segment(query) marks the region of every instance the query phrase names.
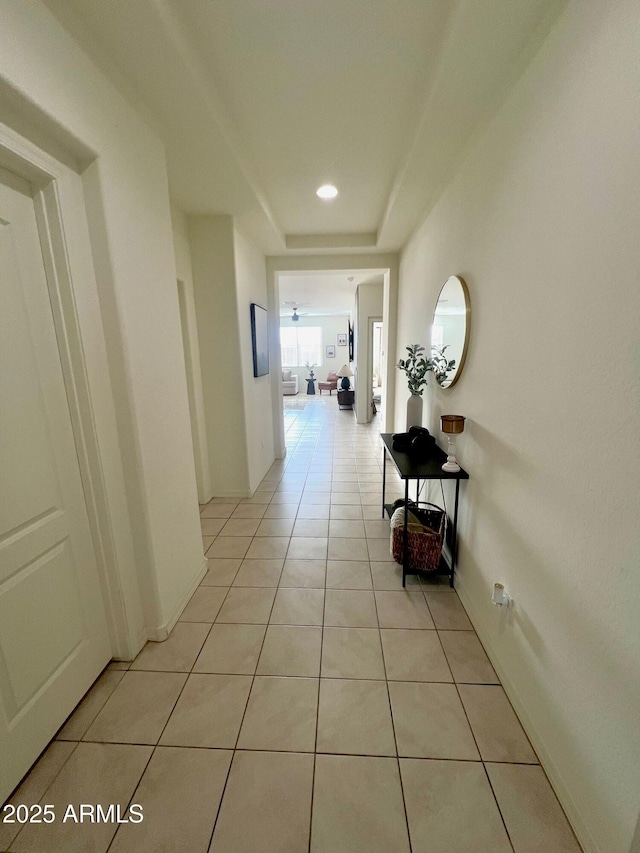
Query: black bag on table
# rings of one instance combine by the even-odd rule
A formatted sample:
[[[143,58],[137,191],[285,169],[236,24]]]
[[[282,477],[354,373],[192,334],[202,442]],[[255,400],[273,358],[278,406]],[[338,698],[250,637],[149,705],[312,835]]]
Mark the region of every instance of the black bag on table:
[[[412,426],[407,433],[400,433],[394,434],[392,443],[393,449],[418,458],[428,458],[436,444],[435,439],[425,427]]]

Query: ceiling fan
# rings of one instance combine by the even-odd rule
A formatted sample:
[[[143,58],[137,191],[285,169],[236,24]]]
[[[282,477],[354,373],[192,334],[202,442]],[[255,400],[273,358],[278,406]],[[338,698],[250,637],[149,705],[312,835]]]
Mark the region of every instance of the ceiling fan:
[[[298,313],[298,308],[301,304],[305,308],[309,303],[298,303],[294,301],[286,301],[282,304],[292,307],[292,313],[291,320],[294,322],[298,322],[301,316],[306,316],[308,312]]]

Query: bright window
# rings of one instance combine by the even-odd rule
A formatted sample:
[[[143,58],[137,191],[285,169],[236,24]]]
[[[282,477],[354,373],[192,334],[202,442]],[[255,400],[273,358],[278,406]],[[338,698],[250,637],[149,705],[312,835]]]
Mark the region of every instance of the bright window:
[[[320,366],[322,362],[322,332],[321,327],[280,327],[280,333],[282,366],[289,368],[302,367],[307,363]]]

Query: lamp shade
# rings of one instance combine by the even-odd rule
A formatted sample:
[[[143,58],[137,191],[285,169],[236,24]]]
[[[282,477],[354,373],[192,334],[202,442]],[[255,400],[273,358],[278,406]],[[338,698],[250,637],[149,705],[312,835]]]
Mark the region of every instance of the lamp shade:
[[[464,430],[465,417],[458,415],[441,415],[441,430],[446,434],[461,434]]]
[[[354,375],[349,366],[350,365],[344,364],[337,373],[337,376],[341,378],[346,377],[351,377]]]

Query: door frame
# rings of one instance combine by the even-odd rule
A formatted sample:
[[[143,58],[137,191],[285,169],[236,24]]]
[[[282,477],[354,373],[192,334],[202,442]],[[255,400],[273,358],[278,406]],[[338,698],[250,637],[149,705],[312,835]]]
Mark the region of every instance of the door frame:
[[[382,325],[381,344],[381,350],[384,351],[384,320],[381,315],[380,317],[369,317],[368,340],[368,369],[369,383],[368,387],[371,400],[373,400],[373,371],[374,355],[373,351],[374,337],[374,327],[376,323]],[[381,404],[382,411],[384,412],[384,396],[385,390],[383,381],[383,386]],[[370,405],[369,410],[369,423],[373,418]]]
[[[109,377],[106,343],[101,320],[99,295],[93,266],[80,169],[72,169],[0,122],[0,166],[27,180],[34,189],[33,200],[71,420],[113,657],[129,661],[137,651],[143,632],[141,601],[135,577],[132,539],[125,513],[111,511],[115,507],[127,507],[127,502],[119,450],[114,399]]]
[[[270,344],[272,405],[275,457],[282,460],[286,455],[286,448],[282,399],[279,330],[279,282],[282,274],[303,273],[311,271],[342,272],[347,276],[354,272],[379,273],[383,275],[383,319],[384,325],[383,344],[387,354],[385,367],[383,413],[381,432],[393,431],[396,374],[395,365],[388,354],[396,352],[396,344],[399,265],[399,255],[395,253],[375,254],[345,254],[266,256],[268,307],[269,316],[273,320],[270,324]]]

